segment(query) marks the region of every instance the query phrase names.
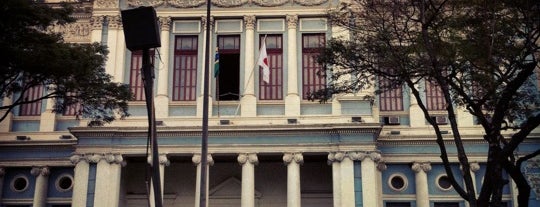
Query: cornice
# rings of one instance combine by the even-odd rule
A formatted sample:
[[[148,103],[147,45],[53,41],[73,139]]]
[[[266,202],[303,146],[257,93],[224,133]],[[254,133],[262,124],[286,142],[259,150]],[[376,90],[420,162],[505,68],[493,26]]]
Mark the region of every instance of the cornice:
[[[262,126],[215,126],[209,129],[209,136],[225,137],[228,136],[236,136],[240,135],[245,136],[257,135],[274,136],[280,136],[303,135],[308,132],[312,135],[332,135],[355,134],[372,134],[377,137],[380,132],[381,128],[379,124],[317,124],[313,125],[278,125],[270,126],[266,125]],[[106,137],[104,138],[119,137],[147,137],[147,127],[74,127],[69,129],[73,135],[79,138],[90,137],[95,138]],[[201,127],[164,127],[157,127],[157,132],[159,137],[183,137],[202,136]]]

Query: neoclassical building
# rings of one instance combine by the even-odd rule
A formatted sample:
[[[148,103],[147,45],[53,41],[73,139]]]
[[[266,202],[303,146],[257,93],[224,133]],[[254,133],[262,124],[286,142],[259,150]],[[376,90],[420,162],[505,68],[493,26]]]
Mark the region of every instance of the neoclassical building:
[[[324,104],[307,100],[306,93],[324,86],[328,81],[316,73],[322,68],[315,61],[318,51],[330,37],[347,37],[347,32],[329,24],[325,18],[326,11],[337,4],[340,0],[212,0],[212,22],[206,22],[206,0],[88,0],[72,2],[79,8],[76,23],[50,29],[64,34],[65,41],[77,43],[100,42],[110,48],[105,70],[118,82],[129,83],[136,98],[129,105],[131,117],[100,127],[87,127],[87,121],[76,119],[75,113],[53,114],[51,101],[21,106],[0,123],[0,206],[73,207],[131,207],[148,206],[148,198],[154,195],[146,190],[147,162],[147,119],[140,72],[142,53],[126,50],[120,11],[141,6],[154,6],[159,19],[161,46],[152,52],[156,76],[155,97],[160,168],[164,207],[198,207],[202,119],[203,69],[205,61],[215,62],[214,53],[219,53],[220,74],[210,78],[210,88],[208,206],[275,207],[325,206],[344,207],[464,207],[468,206],[451,187],[442,165],[432,129],[425,121],[417,104],[405,88],[375,96],[373,89],[339,96]],[[487,149],[481,128],[470,114],[458,109],[458,121],[472,165],[471,169],[478,191],[484,174]],[[446,135],[448,147],[453,144],[441,97],[425,82],[424,98]],[[540,159],[532,159],[523,168],[533,189],[529,206],[540,206]],[[257,59],[262,40],[265,40],[270,68],[269,82],[263,81]],[[516,152],[519,157],[540,148],[540,131],[534,131]],[[514,206],[517,193],[514,183],[505,186],[503,199],[509,207]],[[205,60],[205,35],[211,33],[212,60]],[[454,147],[448,148],[456,175],[461,173]],[[205,30],[208,23],[212,30]]]

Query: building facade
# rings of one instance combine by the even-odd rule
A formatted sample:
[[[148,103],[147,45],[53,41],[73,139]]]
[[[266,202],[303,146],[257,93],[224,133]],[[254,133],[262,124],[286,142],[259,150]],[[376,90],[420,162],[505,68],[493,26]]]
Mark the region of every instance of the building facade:
[[[432,129],[424,119],[421,110],[406,88],[394,90],[375,96],[374,89],[338,96],[326,104],[308,101],[306,93],[325,86],[328,81],[317,73],[323,68],[314,61],[320,48],[331,38],[347,37],[347,32],[328,23],[324,14],[340,2],[335,0],[212,0],[212,22],[206,22],[206,0],[94,0],[72,2],[78,7],[77,22],[69,25],[53,27],[52,31],[62,32],[66,41],[77,43],[100,42],[110,48],[105,70],[118,82],[129,83],[135,95],[129,109],[132,116],[101,127],[87,127],[87,121],[78,119],[76,110],[54,115],[50,101],[21,106],[0,124],[0,206],[79,207],[87,206],[106,207],[149,206],[148,198],[154,195],[146,189],[147,165],[147,119],[140,70],[143,54],[126,50],[120,11],[141,6],[154,6],[159,19],[161,46],[152,52],[155,69],[155,99],[160,168],[164,206],[198,206],[203,88],[202,89],[204,61],[219,62],[220,73],[215,77],[207,77],[210,81],[208,204],[214,206],[270,207],[278,206],[297,207],[303,206],[366,207],[463,207],[468,206],[451,187],[445,173]],[[462,110],[457,110],[457,118],[469,157],[473,179],[479,191],[485,170],[487,149],[481,126],[475,124],[474,117]],[[445,104],[440,93],[428,83],[420,83],[424,90],[423,99],[444,131],[454,173],[461,174],[444,109]],[[531,159],[523,169],[532,187],[530,206],[540,205],[540,159]],[[540,133],[535,130],[516,152],[519,157],[540,148]],[[263,81],[261,69],[256,63],[263,40],[266,44],[270,71],[269,81]],[[510,183],[504,190],[503,199],[508,206],[514,206],[517,194],[514,183]],[[210,47],[213,55],[210,60],[205,60],[205,34],[211,32]],[[36,94],[43,93],[43,89],[36,89]],[[208,23],[212,30],[205,30]]]

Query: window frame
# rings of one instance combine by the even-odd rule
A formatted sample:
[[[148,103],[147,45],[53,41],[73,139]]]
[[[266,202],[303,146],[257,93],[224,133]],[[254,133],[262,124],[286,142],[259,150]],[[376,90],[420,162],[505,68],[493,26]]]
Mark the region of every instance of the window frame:
[[[176,35],[175,38],[175,42],[173,66],[173,82],[171,98],[172,101],[196,101],[197,93],[197,85],[198,60],[199,62],[198,54],[198,50],[199,44],[197,35]],[[191,39],[191,44],[192,50],[186,50],[178,49],[179,41],[187,40],[188,38]],[[190,59],[190,67],[183,68],[181,64],[176,62],[183,57]],[[178,68],[177,67],[178,64],[180,64]]]
[[[302,77],[302,99],[307,101],[309,92],[318,90],[323,89],[327,86],[327,81],[325,76],[319,75],[320,71],[325,74],[324,68],[320,64],[316,62],[316,56],[321,54],[322,49],[324,49],[326,42],[326,33],[304,33],[301,37],[301,48],[302,57],[301,61]],[[309,43],[305,41],[309,41],[309,37],[313,37],[318,36],[318,47],[309,47]],[[308,47],[304,46],[308,45]],[[308,63],[308,65],[305,64]]]
[[[259,39],[259,51],[262,45],[262,41],[269,38],[277,38],[276,42],[280,41],[279,42],[279,48],[268,48],[268,44],[265,45],[267,46],[266,50],[268,58],[270,73],[270,79],[268,84],[263,81],[263,69],[259,65],[259,100],[267,101],[278,100],[283,100],[283,69],[284,65],[283,56],[283,34],[260,34]]]

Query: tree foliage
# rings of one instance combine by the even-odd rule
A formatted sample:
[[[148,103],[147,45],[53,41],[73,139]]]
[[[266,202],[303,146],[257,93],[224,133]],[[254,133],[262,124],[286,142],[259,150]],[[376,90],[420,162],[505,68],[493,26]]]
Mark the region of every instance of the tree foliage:
[[[54,112],[61,113],[70,107],[78,106],[80,116],[91,119],[93,124],[100,124],[113,121],[115,118],[128,116],[127,109],[127,101],[131,99],[132,95],[127,85],[112,82],[112,77],[105,72],[104,65],[107,52],[106,47],[97,43],[91,44],[77,44],[67,43],[63,41],[61,34],[47,32],[47,27],[56,24],[67,24],[75,21],[70,15],[74,9],[65,3],[60,8],[52,8],[47,5],[34,3],[30,0],[5,0],[0,2],[0,64],[0,99],[7,97],[11,98],[11,102],[0,104],[0,110],[4,113],[0,114],[0,121],[4,120],[17,106],[49,99],[54,99]],[[31,99],[27,94],[30,89],[41,85],[45,90],[43,97]]]
[[[530,188],[520,169],[520,164],[531,156],[517,158],[512,154],[517,148],[540,123],[539,98],[535,83],[534,71],[539,70],[540,46],[540,0],[500,0],[496,1],[480,0],[415,0],[411,1],[395,0],[353,0],[329,12],[329,19],[334,26],[339,26],[349,31],[349,36],[331,40],[318,60],[326,67],[326,74],[330,81],[327,88],[309,94],[311,99],[325,101],[332,98],[334,94],[353,93],[375,85],[378,93],[406,85],[428,122],[433,126],[447,174],[456,192],[473,206],[500,206],[503,188],[509,181],[503,179],[502,172],[506,171],[517,185],[519,191],[518,202],[520,206],[527,206]],[[458,107],[466,110],[476,118],[486,134],[484,138],[489,148],[486,164],[488,174],[484,178],[482,188],[477,198],[469,170],[469,164],[455,116]],[[458,159],[463,169],[463,178],[465,185],[461,186],[452,172],[440,130],[422,98],[423,82],[432,82],[439,86],[447,104],[446,108],[458,154]],[[509,137],[504,137],[502,132],[511,128],[516,131]]]

